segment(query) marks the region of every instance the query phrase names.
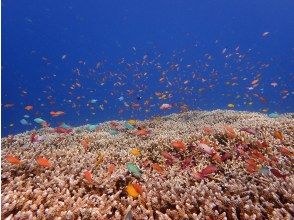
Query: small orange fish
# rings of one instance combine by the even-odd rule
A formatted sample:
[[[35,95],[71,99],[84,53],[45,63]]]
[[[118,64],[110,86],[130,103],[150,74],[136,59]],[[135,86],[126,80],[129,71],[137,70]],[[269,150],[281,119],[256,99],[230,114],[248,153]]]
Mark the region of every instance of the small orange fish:
[[[38,156],[40,157],[36,158],[36,163],[37,161],[38,165],[45,167],[50,168],[52,165],[49,160],[48,160],[44,157]]]
[[[226,125],[224,126],[227,136],[232,139],[236,137],[237,135],[232,127]]]
[[[64,114],[66,113],[62,111],[55,111],[57,112],[51,111],[50,114],[52,117],[56,117]]]
[[[33,109],[33,106],[31,105],[29,105],[24,108],[24,109],[29,111]]]
[[[133,183],[133,186],[138,193],[141,194],[143,191],[141,185],[138,183]]]
[[[81,140],[80,142],[82,145],[85,151],[87,151],[89,147],[89,142],[86,140]]]
[[[90,171],[86,171],[85,170],[84,175],[85,178],[88,182],[93,183],[94,179],[93,181],[92,175]]]
[[[110,164],[108,167],[108,173],[112,174],[114,171],[116,166],[114,164]]]
[[[279,131],[275,131],[273,134],[273,136],[277,139],[283,140],[283,136],[281,132]]]
[[[249,173],[253,173],[257,171],[258,168],[256,163],[255,161],[251,159],[247,159],[246,162],[245,168]]]
[[[181,151],[185,151],[186,149],[185,144],[181,141],[172,141],[172,146]]]
[[[293,155],[293,151],[292,153],[288,148],[284,147],[280,147],[279,150],[283,155],[289,156]]]
[[[162,173],[164,171],[162,167],[157,163],[153,163],[152,166],[153,169],[160,173]]]
[[[21,162],[19,158],[14,156],[9,155],[5,157],[8,162],[12,164],[19,165]]]
[[[260,152],[256,150],[253,150],[251,156],[257,159],[264,161],[266,161],[266,157]]]
[[[149,134],[150,134],[150,132],[144,129],[140,129],[142,130],[138,130],[134,133],[137,135],[141,136],[145,136]]]

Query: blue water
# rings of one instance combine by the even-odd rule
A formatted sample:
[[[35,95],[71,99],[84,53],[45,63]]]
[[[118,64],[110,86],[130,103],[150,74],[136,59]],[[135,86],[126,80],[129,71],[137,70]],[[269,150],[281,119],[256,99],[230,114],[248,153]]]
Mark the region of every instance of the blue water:
[[[40,117],[54,127],[63,122],[72,126],[87,124],[95,124],[112,119],[144,119],[153,116],[180,112],[183,105],[187,105],[191,110],[196,109],[204,110],[223,109],[244,110],[262,112],[266,114],[274,112],[282,113],[294,111],[293,87],[294,69],[294,1],[290,0],[279,1],[269,0],[245,1],[222,0],[208,1],[49,1],[14,1],[2,0],[2,7],[2,130],[2,136],[13,134],[40,127],[33,119]],[[159,107],[164,103],[171,104],[172,108],[163,112]],[[49,111],[65,111],[64,115],[52,117]],[[155,92],[165,93],[168,99],[159,99]],[[250,88],[254,79],[258,79],[256,87]],[[25,118],[29,125],[23,125],[20,121]],[[33,110],[23,109],[32,104]],[[234,108],[229,108],[227,104],[235,104]],[[139,109],[131,105],[139,104]]]

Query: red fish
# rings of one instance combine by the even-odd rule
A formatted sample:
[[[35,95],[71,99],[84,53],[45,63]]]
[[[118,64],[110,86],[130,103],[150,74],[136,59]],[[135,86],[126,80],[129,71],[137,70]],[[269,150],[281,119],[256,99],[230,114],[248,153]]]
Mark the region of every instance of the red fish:
[[[39,156],[39,157],[36,158],[36,163],[37,161],[38,165],[48,168],[50,168],[52,165],[49,160],[48,160],[44,157]]]
[[[37,133],[35,132],[34,131],[31,135],[30,140],[32,143],[36,141],[37,141]]]
[[[186,149],[185,144],[181,141],[172,141],[172,146],[181,151],[185,151]]]
[[[94,181],[92,175],[90,171],[85,171],[84,174],[85,179],[90,183],[94,183],[92,182]]]
[[[163,157],[168,160],[173,161],[174,159],[174,158],[171,154],[166,151],[163,151],[162,154]]]
[[[217,167],[213,165],[209,165],[203,169],[199,172],[198,171],[195,175],[196,178],[200,180],[203,179],[209,175],[216,172],[217,171]]]
[[[114,164],[110,164],[108,167],[108,173],[112,174],[114,171],[116,166]]]
[[[24,108],[24,109],[29,111],[33,109],[33,106],[31,105],[29,105]]]
[[[141,185],[138,183],[134,183],[132,184],[136,191],[140,194],[142,194],[143,191]]]
[[[281,174],[280,171],[274,168],[270,169],[270,170],[274,176],[278,177],[279,178],[284,178],[285,179],[287,175],[285,174]]]
[[[221,156],[221,160],[224,162],[227,160],[232,158],[232,154],[227,152],[226,152]]]
[[[244,131],[250,134],[255,135],[256,133],[257,132],[253,129],[249,128],[244,128],[240,129],[240,131]]]
[[[5,157],[8,162],[12,164],[19,165],[21,162],[19,158],[11,155],[8,155]]]
[[[72,132],[72,129],[68,129],[60,127],[58,127],[53,130],[57,133],[63,133],[68,134]]]
[[[64,114],[66,113],[62,111],[55,111],[57,112],[51,111],[50,114],[52,117],[56,117]]]
[[[185,158],[182,164],[182,169],[184,169],[190,166],[192,161],[192,156]]]
[[[256,150],[253,150],[251,154],[251,156],[257,159],[264,161],[266,161],[266,157],[260,152]]]
[[[162,173],[164,171],[162,167],[157,163],[153,163],[152,166],[153,169],[160,173]]]
[[[253,173],[257,171],[258,168],[256,163],[255,161],[251,159],[247,159],[246,162],[245,168],[249,173]]]
[[[279,150],[283,155],[289,156],[293,155],[293,151],[292,153],[288,148],[284,147],[280,147]]]
[[[235,138],[237,135],[232,127],[231,127],[227,125],[224,126],[227,136],[231,139]]]

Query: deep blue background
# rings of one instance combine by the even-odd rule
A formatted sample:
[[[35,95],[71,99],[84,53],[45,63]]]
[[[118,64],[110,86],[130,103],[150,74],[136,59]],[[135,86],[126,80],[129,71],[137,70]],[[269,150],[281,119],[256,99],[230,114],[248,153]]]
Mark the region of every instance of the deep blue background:
[[[39,127],[32,120],[36,117],[41,117],[53,126],[57,126],[61,121],[71,125],[93,124],[112,119],[147,118],[151,116],[179,112],[181,104],[186,104],[192,109],[227,109],[227,104],[234,103],[236,110],[260,111],[264,109],[270,112],[293,112],[294,108],[293,94],[294,52],[294,1],[290,0],[278,1],[274,0],[238,1],[229,0],[201,1],[81,1],[20,1],[2,0],[2,136]],[[171,99],[159,100],[154,92],[165,92],[172,95]],[[62,116],[53,119],[48,112],[58,110],[67,112]],[[173,103],[173,109],[163,112],[158,107],[164,103]],[[259,73],[260,84],[252,90],[247,89]],[[19,122],[25,114],[31,117],[27,120],[33,125],[25,126]],[[141,108],[137,110],[123,105],[124,101],[128,104],[139,103]],[[254,94],[266,98],[267,102],[263,104]],[[163,72],[167,78],[163,83],[159,82]],[[33,105],[33,110],[28,111],[23,108],[28,105]],[[98,99],[96,104],[89,104],[90,99]],[[270,86],[271,82],[278,82],[278,87]],[[135,74],[148,74],[138,79]],[[117,82],[123,83],[122,87],[113,85]],[[3,105],[10,103],[15,105],[8,108]],[[103,112],[98,106],[104,102]],[[121,96],[125,97],[123,102],[117,100]],[[143,105],[146,100],[150,101],[150,105]],[[263,38],[263,32],[271,32]],[[128,94],[127,90],[133,90],[132,95]],[[232,86],[233,81],[238,84]],[[138,95],[143,98],[137,100]],[[225,47],[227,52],[222,53]]]

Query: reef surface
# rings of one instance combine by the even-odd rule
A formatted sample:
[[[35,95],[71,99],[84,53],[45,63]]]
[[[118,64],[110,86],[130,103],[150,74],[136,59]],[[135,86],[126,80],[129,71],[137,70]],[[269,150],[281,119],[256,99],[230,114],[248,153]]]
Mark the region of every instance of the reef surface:
[[[71,128],[44,128],[1,139],[1,183],[1,217],[9,219],[207,219],[292,219],[294,212],[293,148],[294,144],[294,114],[290,113],[271,118],[264,114],[248,112],[215,110],[216,111],[193,111],[140,121],[134,120],[105,122],[92,129],[86,126]]]

